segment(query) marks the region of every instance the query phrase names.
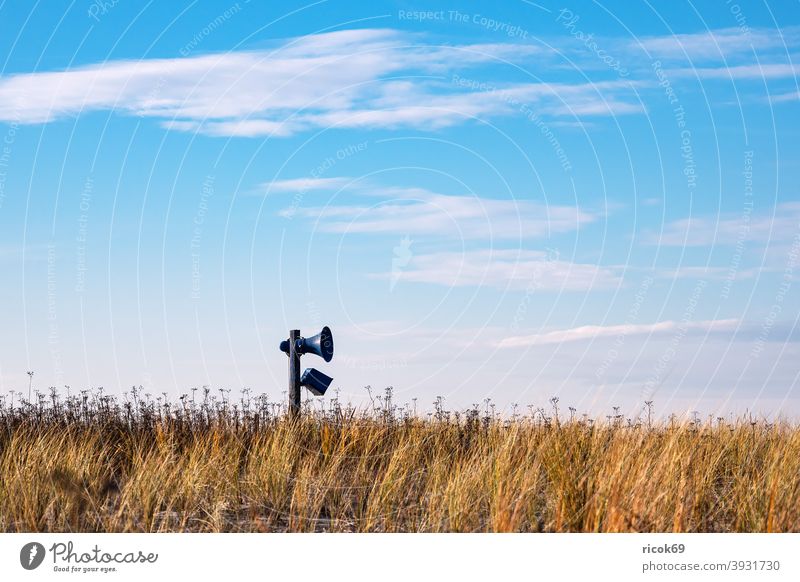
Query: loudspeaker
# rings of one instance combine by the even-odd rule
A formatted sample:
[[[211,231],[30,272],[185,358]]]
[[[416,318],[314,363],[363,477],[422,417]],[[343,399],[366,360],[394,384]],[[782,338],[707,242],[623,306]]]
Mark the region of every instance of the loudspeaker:
[[[315,395],[320,396],[324,395],[324,394],[334,379],[317,370],[312,368],[308,368],[303,373],[299,382],[308,389]]]
[[[323,358],[326,362],[330,362],[333,358],[334,348],[332,333],[328,326],[324,326],[320,333],[310,338],[301,338],[297,340],[297,351],[302,354],[309,353],[315,354]]]
[[[329,327],[325,326],[320,333],[310,338],[299,338],[296,343],[296,349],[299,354],[311,353],[322,357],[326,362],[330,362],[333,358],[334,348],[332,333]],[[288,354],[289,352],[289,340],[283,340],[280,345],[280,350]]]

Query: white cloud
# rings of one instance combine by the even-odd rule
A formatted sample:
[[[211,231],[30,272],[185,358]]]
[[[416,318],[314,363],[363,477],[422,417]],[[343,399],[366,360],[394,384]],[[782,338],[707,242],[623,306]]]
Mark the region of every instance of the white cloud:
[[[285,137],[301,130],[299,124],[288,121],[275,121],[260,119],[243,119],[241,120],[212,122],[192,121],[167,121],[160,124],[167,129],[200,133],[211,136],[222,137],[236,136],[241,137],[258,137],[262,136]]]
[[[731,278],[736,280],[749,279],[756,277],[762,271],[754,269],[734,269],[730,267],[696,266],[680,266],[676,268],[662,269],[655,272],[657,277],[669,279],[681,279],[685,278],[698,280],[703,279],[725,280]]]
[[[324,190],[335,190],[340,188],[352,181],[352,178],[342,177],[331,177],[329,178],[301,178],[278,180],[263,184],[261,188],[276,192],[300,192]]]
[[[292,209],[284,211],[316,221],[316,227],[323,231],[337,233],[364,233],[410,235],[428,235],[448,238],[452,240],[473,239],[516,239],[545,237],[552,234],[574,231],[596,219],[593,213],[569,206],[545,205],[537,202],[521,200],[501,200],[470,196],[444,195],[417,188],[386,188],[379,186],[366,186],[366,190],[383,198],[376,203],[368,205],[335,205]],[[363,185],[357,189],[365,194]]]
[[[626,324],[606,326],[589,325],[568,329],[529,335],[508,337],[500,340],[499,346],[508,348],[555,344],[568,342],[593,340],[599,338],[604,338],[637,335],[644,335],[651,336],[668,334],[694,332],[704,333],[711,332],[734,332],[739,324],[739,319],[725,319],[723,320],[709,320],[690,322],[667,321],[650,324]]]
[[[453,251],[414,255],[405,269],[398,273],[379,273],[372,277],[386,278],[397,275],[400,282],[426,283],[451,287],[494,287],[499,289],[581,291],[618,286],[621,282],[617,269],[569,262],[553,257],[542,251],[501,249],[486,249],[460,252]]]
[[[784,27],[780,30],[759,28],[742,29],[733,27],[686,34],[677,34],[654,37],[645,37],[629,41],[629,47],[633,49],[639,47],[644,48],[652,57],[664,59],[715,60],[736,58],[771,51],[785,52],[787,46],[796,46],[800,37],[800,27]]]
[[[800,226],[800,203],[783,203],[775,206],[774,215],[754,214],[744,214],[740,216],[727,216],[716,219],[701,217],[680,219],[666,224],[661,233],[649,232],[645,234],[644,241],[649,244],[667,246],[700,246],[737,244],[741,241],[756,241],[764,243],[775,241],[783,241],[796,235]]]
[[[710,30],[694,33],[668,35],[653,37],[644,37],[624,42],[623,46],[634,54],[644,49],[650,59],[662,61],[670,68],[669,76],[709,79],[750,80],[796,78],[799,71],[791,56],[800,45],[800,27],[792,26],[778,29],[738,27]]]
[[[800,101],[800,91],[793,91],[793,92],[771,95],[768,98],[769,102],[773,104],[779,103]]]
[[[15,113],[22,122],[43,122],[89,110],[114,109],[145,116],[198,120],[245,117],[261,111],[292,111],[324,98],[323,108],[349,107],[356,96],[356,87],[381,75],[398,70],[401,66],[384,57],[383,52],[399,45],[400,39],[395,32],[378,30],[351,30],[296,39],[273,51],[232,52],[180,59],[155,59],[135,61],[114,61],[61,72],[35,73],[11,76],[0,81],[0,98],[7,105],[6,114]]]
[[[739,65],[714,68],[705,68],[701,67],[682,69],[675,71],[676,74],[692,77],[696,76],[702,79],[731,79],[735,80],[748,79],[764,79],[787,78],[795,78],[800,72],[800,68],[792,64],[774,63],[764,63],[766,64],[746,65]]]
[[[390,30],[347,30],[290,39],[273,50],[221,53],[187,58],[114,61],[62,71],[19,74],[0,78],[0,122],[45,123],[94,111],[109,111],[158,119],[167,129],[221,136],[285,136],[317,127],[443,127],[475,117],[514,113],[516,108],[506,100],[512,93],[551,116],[609,115],[640,112],[642,108],[631,96],[628,82],[568,84],[524,83],[491,92],[472,92],[459,85],[440,80],[457,70],[505,59],[523,59],[540,54],[543,49],[527,44],[495,44],[448,46],[422,46],[420,37]]]

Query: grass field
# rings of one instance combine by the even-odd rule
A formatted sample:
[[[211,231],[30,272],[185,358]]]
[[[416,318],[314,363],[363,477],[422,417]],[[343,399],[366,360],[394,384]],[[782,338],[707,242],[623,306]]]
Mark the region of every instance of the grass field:
[[[668,421],[629,420],[616,414],[596,422],[571,412],[563,419],[556,410],[535,409],[506,418],[477,408],[460,413],[446,412],[440,400],[430,416],[393,406],[390,392],[364,411],[342,406],[333,398],[325,410],[306,411],[299,420],[290,420],[276,404],[244,394],[234,405],[223,390],[218,398],[200,390],[171,403],[134,392],[121,402],[97,392],[61,399],[56,395],[34,397],[34,404],[5,397],[0,408],[0,528],[4,531],[117,531],[150,532],[185,531],[539,532],[800,531],[800,428],[788,423],[712,420]]]

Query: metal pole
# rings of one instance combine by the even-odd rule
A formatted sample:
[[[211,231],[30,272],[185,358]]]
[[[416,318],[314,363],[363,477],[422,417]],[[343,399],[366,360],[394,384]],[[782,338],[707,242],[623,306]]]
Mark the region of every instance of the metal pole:
[[[301,407],[300,364],[300,355],[297,351],[296,346],[297,341],[300,337],[300,330],[290,330],[289,335],[289,411],[292,418],[299,417]]]

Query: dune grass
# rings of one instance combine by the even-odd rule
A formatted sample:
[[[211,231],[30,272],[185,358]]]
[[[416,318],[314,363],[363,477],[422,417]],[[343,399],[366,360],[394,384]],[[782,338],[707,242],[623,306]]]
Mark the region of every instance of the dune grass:
[[[272,403],[246,395],[234,405],[224,397],[185,395],[174,405],[163,399],[144,398],[135,392],[124,403],[95,392],[60,400],[56,394],[20,404],[4,399],[0,408],[0,530],[11,532],[333,531],[338,532],[769,532],[800,531],[800,428],[790,423],[741,420],[641,422],[614,417],[596,423],[586,417],[563,419],[540,410],[508,418],[475,409],[458,414],[444,411],[439,400],[433,414],[421,416],[391,405],[391,395],[368,411],[341,407],[334,398],[325,411],[308,411],[294,420]]]

